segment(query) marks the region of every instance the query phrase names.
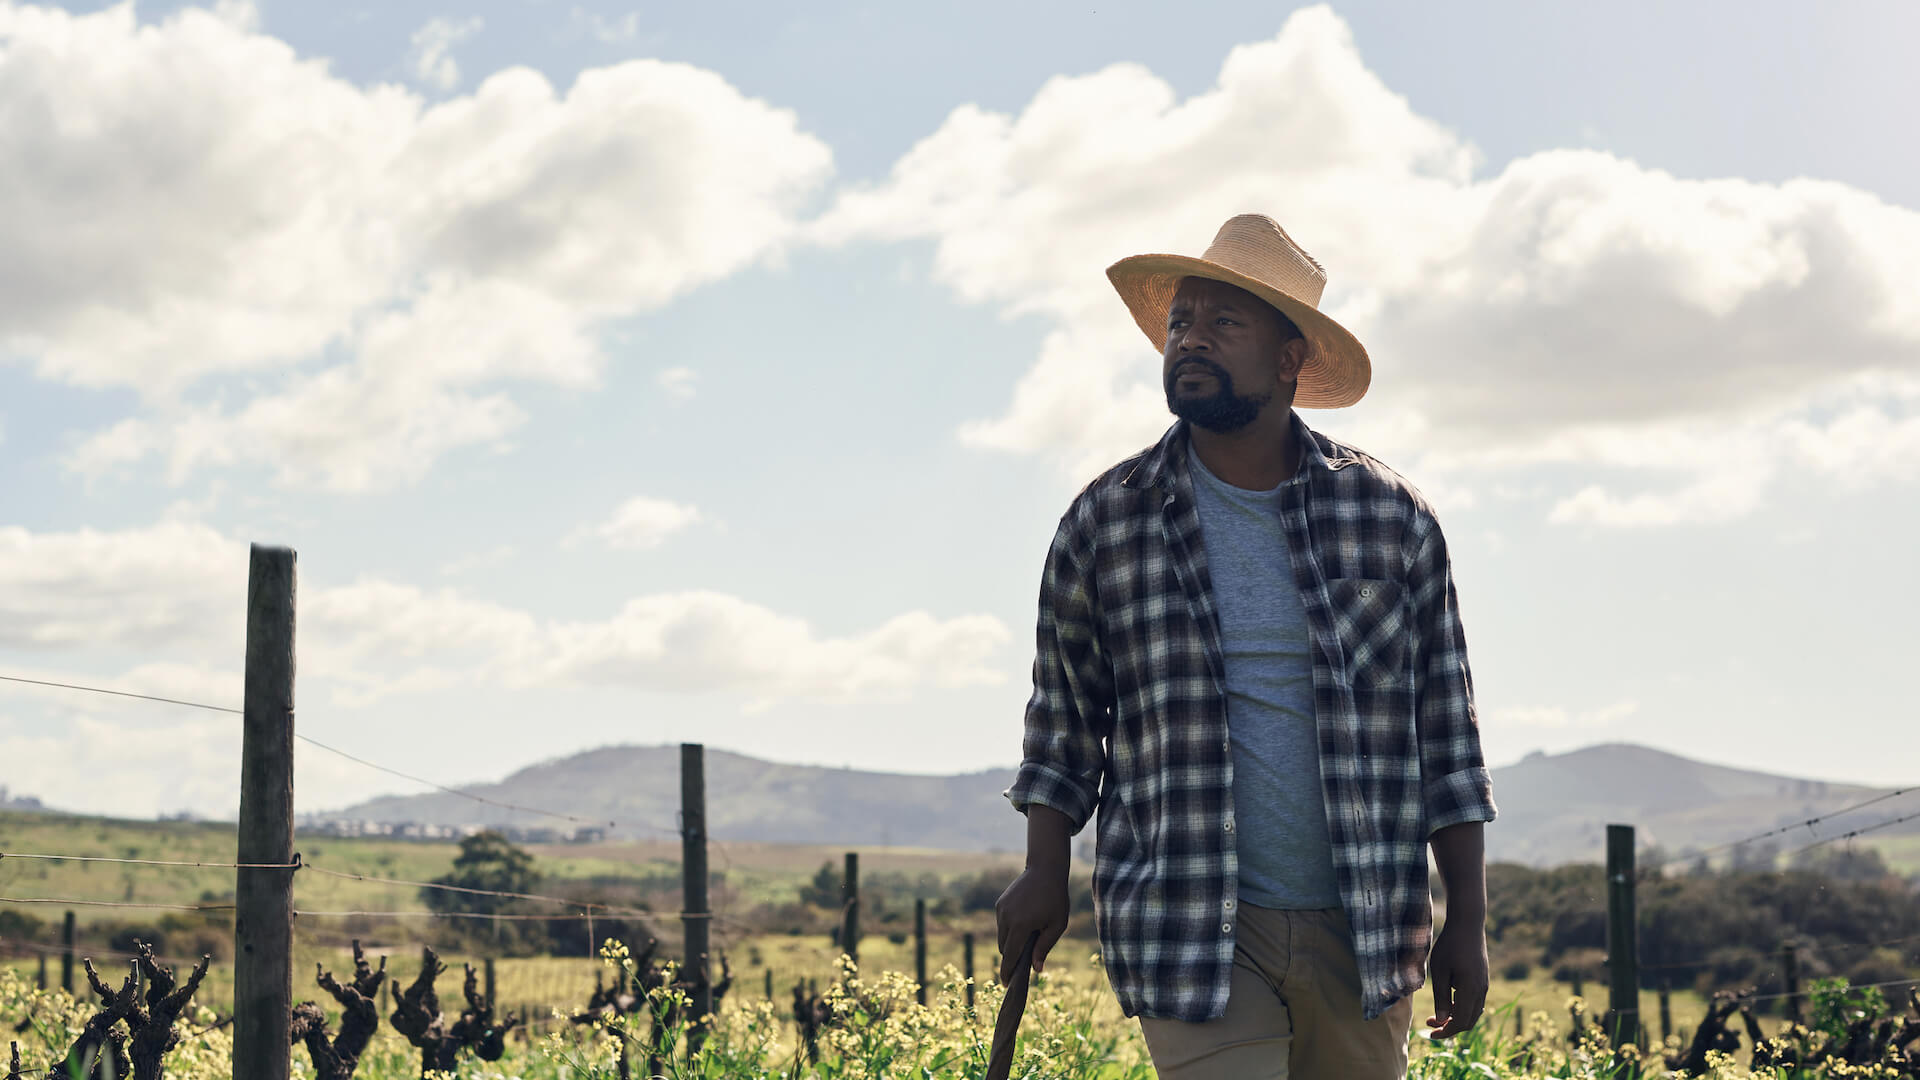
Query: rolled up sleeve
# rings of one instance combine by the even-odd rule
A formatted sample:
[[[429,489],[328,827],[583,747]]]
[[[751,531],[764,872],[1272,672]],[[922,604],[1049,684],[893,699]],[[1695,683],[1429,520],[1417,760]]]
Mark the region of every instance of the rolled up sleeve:
[[[1457,823],[1494,821],[1497,813],[1480,741],[1466,647],[1446,545],[1437,522],[1428,519],[1409,572],[1417,639],[1416,674],[1416,721],[1427,835]]]
[[[1069,818],[1077,834],[1097,809],[1106,761],[1105,740],[1110,731],[1113,699],[1110,663],[1100,641],[1091,552],[1085,539],[1090,533],[1075,506],[1064,516],[1051,544],[1042,575],[1033,670],[1033,691],[1026,708],[1023,759],[1012,786],[1003,793],[1022,814],[1035,804],[1051,807]]]

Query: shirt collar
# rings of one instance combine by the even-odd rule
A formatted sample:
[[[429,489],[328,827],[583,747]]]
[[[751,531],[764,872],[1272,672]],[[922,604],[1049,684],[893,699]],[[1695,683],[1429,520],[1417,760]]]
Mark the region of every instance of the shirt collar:
[[[1155,446],[1151,447],[1122,481],[1122,487],[1141,489],[1167,484],[1171,488],[1178,488],[1183,481],[1189,483],[1186,455],[1189,447],[1189,423],[1184,419],[1176,419]],[[1320,444],[1320,438],[1305,424],[1296,411],[1289,409],[1290,430],[1301,446],[1304,472],[1310,475],[1316,470],[1329,470],[1335,467],[1330,461]],[[1352,461],[1342,460],[1343,465]]]

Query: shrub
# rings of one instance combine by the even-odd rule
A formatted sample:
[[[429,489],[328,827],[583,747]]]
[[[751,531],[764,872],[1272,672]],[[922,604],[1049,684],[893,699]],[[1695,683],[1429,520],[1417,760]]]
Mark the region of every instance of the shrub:
[[[147,925],[126,925],[114,932],[109,939],[109,947],[115,951],[130,954],[136,952],[138,943],[144,943],[153,949],[156,954],[165,955],[168,951],[166,933],[157,926]]]

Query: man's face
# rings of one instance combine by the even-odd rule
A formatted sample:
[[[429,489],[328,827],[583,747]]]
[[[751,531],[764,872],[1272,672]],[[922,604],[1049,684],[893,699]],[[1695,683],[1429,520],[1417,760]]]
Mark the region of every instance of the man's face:
[[[1290,345],[1282,316],[1272,306],[1246,290],[1227,283],[1199,277],[1187,277],[1178,288],[1168,316],[1163,354],[1163,378],[1169,410],[1197,426],[1221,433],[1236,431],[1253,422],[1277,396],[1289,405],[1306,342]]]

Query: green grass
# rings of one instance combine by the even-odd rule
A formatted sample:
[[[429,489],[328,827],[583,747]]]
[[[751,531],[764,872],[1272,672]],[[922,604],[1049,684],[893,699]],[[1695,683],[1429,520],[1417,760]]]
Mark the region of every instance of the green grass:
[[[192,862],[230,863],[235,860],[236,836],[232,824],[122,821],[0,812],[0,851]],[[230,902],[236,873],[231,869],[127,866],[114,864],[0,859],[0,895],[19,897],[52,896],[104,901],[183,905]],[[424,881],[448,871],[454,846],[374,840],[341,840],[315,837],[298,842],[303,858],[341,872]],[[296,906],[316,909],[400,907],[409,910],[420,909],[416,889],[374,885],[309,874],[296,879]],[[77,922],[124,921],[141,916],[123,909],[76,907]],[[620,864],[605,860],[604,871],[617,872]]]
[[[967,1012],[958,986],[936,986],[927,1010],[911,1005],[911,986],[897,977],[871,975],[892,954],[876,946],[861,975],[867,986],[895,1002],[890,1016],[854,1016],[847,1028],[828,1036],[818,1068],[797,1061],[798,1040],[783,998],[770,1006],[756,994],[738,990],[728,999],[705,1061],[689,1068],[683,1056],[668,1063],[666,1075],[680,1079],[797,1077],[812,1080],[889,1076],[934,1080],[979,1080],[998,998],[997,987],[982,985],[978,1010]],[[1097,966],[1074,953],[1067,944],[1057,953],[1027,1008],[1014,1076],[1037,1080],[1150,1080],[1152,1073],[1136,1023],[1122,1018]],[[1624,1072],[1603,1048],[1567,1044],[1565,1016],[1531,1017],[1526,1037],[1512,1033],[1513,1006],[1493,1008],[1478,1030],[1449,1044],[1429,1044],[1418,1036],[1424,1003],[1416,1004],[1412,1080],[1515,1080],[1538,1077],[1611,1080]],[[596,1052],[593,1032],[569,1025],[549,1025],[559,1032],[510,1040],[507,1056],[497,1063],[464,1062],[457,1075],[481,1080],[610,1080],[614,1072]],[[34,999],[0,976],[0,1021],[12,1027],[20,1016],[34,1015],[47,1034],[30,1028],[20,1034],[29,1064],[43,1063],[71,1037],[63,1032],[82,1014]],[[231,1049],[226,1032],[188,1030],[168,1069],[175,1080],[211,1080],[231,1074]],[[409,1080],[418,1075],[417,1057],[405,1042],[384,1025],[357,1073],[364,1080]],[[516,961],[502,972],[503,985],[518,977],[574,985],[592,974],[587,961]],[[795,968],[810,965],[819,952],[795,941],[742,943]],[[1552,985],[1498,986],[1492,1000],[1525,1009],[1530,996],[1556,996]],[[1734,1064],[1714,1070],[1716,1080],[1739,1080],[1754,1075]],[[294,1050],[295,1076],[308,1075],[304,1049]],[[1645,1076],[1666,1076],[1656,1063]],[[412,973],[406,965],[392,967],[402,977]]]
[[[813,979],[824,987],[835,979],[837,953],[823,935],[780,935],[729,938],[722,942],[733,971],[732,1001],[765,999],[765,973],[773,972],[775,1004],[784,1012],[796,980]],[[501,1009],[544,1017],[554,1008],[570,1011],[583,1007],[604,967],[595,958],[498,958],[496,972]],[[1515,1005],[1523,1017],[1543,1010],[1565,1026],[1571,987],[1538,974],[1519,981],[1496,979],[1487,999],[1487,1011]],[[295,945],[295,997],[332,1004],[313,982],[316,961],[342,977],[351,970],[351,949],[303,939]],[[863,940],[860,951],[862,967],[885,971],[913,971],[913,942],[895,944],[881,937]],[[419,947],[396,943],[385,948],[369,948],[370,960],[385,955],[390,976],[404,985],[419,972]],[[224,1013],[231,1007],[232,975],[230,964],[215,965],[196,999]],[[963,968],[963,945],[959,935],[929,935],[928,951],[929,977],[948,965]],[[1098,947],[1087,939],[1065,938],[1048,970],[1090,971],[1089,959]],[[483,970],[485,957],[449,950],[439,954],[450,970],[437,984],[445,1001],[456,1001],[464,962]],[[1691,1030],[1705,1012],[1705,1000],[1691,991],[1675,991],[1669,1000],[1675,1029]],[[976,934],[976,978],[991,978],[998,959],[991,930]],[[1423,1020],[1432,1013],[1431,992],[1424,988],[1415,995],[1415,1032],[1424,1030]],[[1597,1014],[1608,1006],[1605,985],[1590,983],[1584,988],[1589,1010]],[[1657,1035],[1658,996],[1649,990],[1641,995],[1641,1011]],[[35,973],[31,961],[16,961],[11,965],[25,979]],[[114,983],[124,976],[124,962],[111,968]],[[1762,1016],[1763,1027],[1773,1031],[1778,1019]],[[676,954],[679,942],[668,942]]]
[[[236,839],[232,824],[126,821],[0,811],[0,851],[215,863],[234,862]],[[142,867],[92,863],[0,860],[0,896],[56,896],[105,901],[183,904],[229,901],[234,885],[234,870]],[[796,889],[826,861],[839,865],[843,850],[830,847],[715,843],[710,846],[710,870],[726,878],[714,901],[738,909],[794,899]],[[421,881],[447,873],[458,847],[453,842],[419,842],[299,835],[294,845],[307,863],[342,873]],[[538,872],[551,879],[617,878],[633,881],[679,874],[680,846],[676,839],[642,843],[530,846]],[[425,910],[416,889],[337,879],[314,872],[296,876],[295,905],[310,910]],[[894,848],[861,850],[863,873],[932,873],[939,877],[970,876],[987,867],[1018,867],[1013,856]],[[123,922],[140,915],[114,908],[75,908],[78,922]],[[46,916],[45,909],[15,908]]]
[[[762,991],[764,970],[773,969],[783,995],[795,978],[832,979],[836,954],[825,934],[740,938],[736,918],[762,903],[789,902],[823,862],[840,860],[839,848],[716,843],[709,864],[726,882],[712,890],[713,907],[722,916],[715,937],[735,965],[738,986]],[[232,862],[235,833],[230,823],[135,822],[0,811],[0,851],[197,862]],[[56,897],[153,904],[231,903],[234,870],[0,859],[0,897]],[[419,943],[469,940],[441,921],[416,918],[304,917],[296,923],[296,996],[309,994],[316,961],[338,973],[350,968],[349,939],[359,937],[373,955],[389,955],[389,970],[408,980],[419,969]],[[454,843],[301,836],[295,845],[310,866],[366,876],[425,881],[447,872],[458,849]],[[532,846],[537,869],[552,882],[559,879],[671,880],[679,874],[679,843],[667,840],[592,846]],[[584,1005],[600,961],[589,958],[503,958],[495,962],[502,1002],[508,1007],[571,1008]],[[306,870],[295,876],[295,907],[310,911],[425,912],[418,888],[339,879]],[[984,867],[1009,865],[1006,856],[885,848],[862,852],[864,873],[971,877]],[[101,973],[122,971],[125,960],[110,959],[88,927],[103,924],[152,924],[171,914],[165,910],[75,906],[85,954],[98,956]],[[991,914],[976,913],[970,921],[940,924],[952,932],[932,937],[930,965],[962,964],[960,930],[976,932],[982,968],[992,963]],[[870,957],[905,970],[911,968],[911,945],[892,945],[885,935],[911,929],[901,921],[882,927],[870,915],[863,948]],[[231,1000],[231,966],[215,964],[198,999],[224,1012]],[[55,945],[62,906],[0,905],[39,918],[44,925],[37,947]],[[670,910],[650,920],[668,952],[678,953],[681,926]],[[441,985],[456,987],[462,962],[483,963],[483,956],[450,946],[437,951],[453,968]],[[38,971],[32,954],[0,960],[30,980]],[[229,912],[204,915],[210,930],[230,928]],[[165,951],[178,960],[192,960],[178,934]],[[58,982],[58,958],[50,960],[51,979]]]
[[[773,1015],[786,1016],[794,981],[813,978],[823,989],[835,980],[837,952],[825,934],[745,934],[736,919],[762,903],[788,902],[824,861],[838,866],[840,848],[715,844],[710,862],[726,883],[714,890],[716,943],[731,961],[735,981],[729,1011],[765,1003],[765,972],[774,973]],[[99,855],[120,858],[226,862],[234,858],[232,825],[136,822],[0,812],[0,851]],[[0,896],[72,896],[116,901],[185,904],[230,901],[233,870],[0,860]],[[421,940],[446,940],[444,923],[413,918],[312,919],[299,923],[294,957],[295,997],[332,1004],[312,982],[316,962],[341,975],[351,969],[347,937],[358,934],[402,984],[418,971]],[[1136,1025],[1121,1018],[1109,988],[1087,960],[1098,946],[1077,936],[1061,943],[1048,969],[1083,987],[1059,1029],[1111,1056],[1080,1075],[1144,1078]],[[453,844],[301,836],[297,846],[310,864],[349,873],[425,881],[446,872],[457,849]],[[583,1006],[603,968],[596,958],[498,959],[499,1008],[547,1018],[554,1008],[568,1013]],[[557,878],[670,879],[678,873],[679,843],[666,837],[657,843],[532,847],[541,873]],[[1536,970],[1528,979],[1495,981],[1483,1027],[1489,1045],[1513,1038],[1512,1017],[1542,1013],[1564,1030],[1570,987]],[[306,910],[424,911],[417,889],[350,881],[304,872],[296,878],[295,905]],[[862,849],[862,876],[894,873],[950,879],[1018,864],[1012,856],[891,849]],[[997,961],[991,912],[935,921],[929,941],[929,973],[962,963],[961,931],[976,934],[976,974],[984,981]],[[865,971],[912,971],[912,940],[889,941],[911,929],[906,919],[881,926],[870,911],[860,954]],[[470,1066],[463,1075],[558,1080],[562,1072],[531,1043],[518,1044],[501,1069]],[[411,1051],[388,1032],[358,1075],[369,1080],[412,1077]],[[224,1013],[231,1007],[232,967],[220,963],[212,971],[197,1000]],[[484,963],[459,947],[440,953],[452,968],[438,986],[449,1010],[457,1011],[462,962]],[[110,908],[76,908],[81,924],[151,922],[165,913]],[[1675,1028],[1691,1030],[1706,1008],[1692,992],[1675,992],[1670,1003]],[[1920,860],[1920,838],[1886,838],[1889,861]],[[677,953],[681,926],[669,911],[651,921],[671,953]],[[1422,990],[1413,1007],[1416,1036],[1431,1012],[1430,995]],[[1591,1013],[1605,1009],[1605,985],[1590,981],[1585,992]],[[8,907],[40,916],[57,933],[59,907]],[[1420,1076],[1454,1075],[1455,1059],[1437,1059]],[[1650,1026],[1657,1025],[1657,997],[1648,991],[1639,1005]],[[37,967],[30,956],[3,962],[30,980]],[[125,969],[117,962],[98,966],[117,984]],[[949,1069],[928,1074],[941,1080],[978,1074]],[[217,1036],[204,1036],[202,1049],[217,1058]],[[1572,1064],[1556,1075],[1599,1075]],[[1491,1066],[1479,1075],[1530,1076]],[[229,926],[225,912],[208,916],[212,926]],[[789,1053],[794,1028],[782,1022]]]

